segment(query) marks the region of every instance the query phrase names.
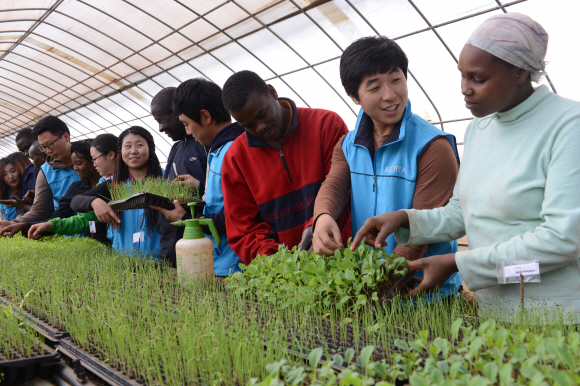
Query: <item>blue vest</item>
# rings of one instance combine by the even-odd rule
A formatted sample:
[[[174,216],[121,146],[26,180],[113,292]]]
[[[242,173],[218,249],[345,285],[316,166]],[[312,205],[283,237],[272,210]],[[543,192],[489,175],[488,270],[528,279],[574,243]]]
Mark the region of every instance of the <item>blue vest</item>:
[[[408,100],[400,125],[396,126],[389,138],[375,153],[373,162],[368,146],[374,146],[372,135],[373,123],[369,116],[361,109],[356,124],[356,128],[345,137],[342,148],[350,169],[351,181],[351,214],[353,235],[361,228],[365,220],[371,217],[388,212],[412,208],[417,172],[418,161],[423,151],[433,141],[444,136],[449,140],[458,159],[454,136],[439,130],[429,123],[411,112],[411,104]],[[457,241],[431,244],[424,257],[457,252]],[[438,294],[443,297],[456,293],[462,282],[460,273],[455,273],[448,280]],[[388,245],[383,248],[390,255],[397,245],[393,234],[387,238]],[[422,277],[422,270],[415,276]],[[432,296],[435,301],[439,296]],[[425,300],[430,301],[431,296]]]
[[[108,239],[111,241],[113,249],[130,256],[137,256],[153,260],[159,260],[158,254],[161,248],[160,243],[160,235],[156,228],[150,233],[147,228],[147,219],[143,219],[145,209],[136,209],[132,210],[120,211],[120,229],[109,226],[107,234]]]
[[[234,141],[230,141],[208,155],[208,172],[206,187],[204,215],[220,212],[224,210],[224,200],[222,191],[221,178],[223,160],[228,149]],[[214,274],[217,276],[226,276],[232,273],[240,271],[238,264],[242,262],[230,247],[228,243],[226,234],[220,234],[220,246],[217,245],[212,235],[207,235],[213,241],[214,251]]]
[[[18,208],[14,207],[8,207],[4,204],[0,204],[0,210],[4,216],[5,220],[10,221],[11,221],[17,217],[16,209]]]
[[[76,172],[72,169],[67,168],[65,169],[54,169],[45,162],[41,167],[53,196],[53,202],[55,210],[59,205],[59,201],[65,194],[72,183],[80,180],[80,178]]]

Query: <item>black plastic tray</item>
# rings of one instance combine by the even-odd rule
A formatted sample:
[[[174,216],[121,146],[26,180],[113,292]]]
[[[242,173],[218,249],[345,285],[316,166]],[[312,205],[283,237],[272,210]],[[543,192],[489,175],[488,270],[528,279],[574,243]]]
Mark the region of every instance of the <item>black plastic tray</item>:
[[[124,374],[109,366],[103,363],[93,356],[73,343],[69,338],[59,341],[59,351],[63,354],[74,360],[75,359],[79,359],[83,367],[108,383],[115,386],[117,385],[124,386],[143,386],[135,380],[128,377]]]
[[[110,207],[115,211],[119,211],[137,209],[144,209],[151,205],[157,206],[166,209],[174,209],[174,205],[172,201],[165,197],[145,192],[137,193],[125,199],[108,202]],[[199,213],[200,208],[202,210],[206,203],[202,201],[197,201],[195,212]],[[182,205],[189,213],[189,208],[186,203],[182,203]]]
[[[0,303],[6,306],[10,306],[14,309],[15,314],[19,319],[24,321],[32,328],[49,340],[53,342],[57,342],[62,339],[66,337],[70,336],[68,332],[59,329],[43,321],[32,315],[28,312],[21,309],[15,305],[10,301],[4,297],[0,295]]]
[[[0,373],[2,373],[4,378],[2,384],[12,385],[13,384],[19,384],[33,379],[34,377],[49,378],[53,371],[55,366],[61,363],[59,354],[44,344],[44,355],[40,355],[41,352],[33,351],[33,357],[22,359],[6,360],[0,356]]]

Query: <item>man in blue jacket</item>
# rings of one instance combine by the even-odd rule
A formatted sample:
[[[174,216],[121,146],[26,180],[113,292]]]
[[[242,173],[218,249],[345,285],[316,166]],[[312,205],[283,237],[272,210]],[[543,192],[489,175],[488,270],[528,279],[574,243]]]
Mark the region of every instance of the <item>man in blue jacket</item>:
[[[331,169],[315,200],[314,217],[313,249],[318,253],[331,254],[342,242],[335,219],[350,199],[353,236],[374,216],[391,211],[414,208],[429,209],[445,205],[451,196],[457,175],[459,163],[454,137],[438,129],[412,112],[406,83],[408,59],[397,43],[385,37],[373,36],[357,40],[344,51],[340,64],[340,77],[346,92],[361,109],[355,129],[340,140],[333,153]],[[387,239],[387,245],[380,245],[388,255],[393,252],[410,260],[457,251],[457,241],[409,247],[398,246],[393,236]],[[455,273],[437,293],[428,295],[427,301],[434,301],[456,293],[463,282],[460,274]],[[422,277],[421,271],[415,276]]]
[[[218,246],[208,230],[203,230],[214,243],[214,272],[215,276],[223,277],[240,270],[238,264],[242,262],[228,245],[224,211],[224,202],[221,185],[221,170],[224,157],[233,141],[245,131],[238,123],[231,123],[231,118],[222,101],[222,92],[218,85],[202,78],[194,78],[186,81],[177,88],[173,101],[173,111],[183,124],[188,133],[193,135],[196,141],[205,146],[209,146],[207,181],[205,196],[204,216],[213,220],[221,241],[220,246]],[[186,211],[175,201],[175,209],[170,211],[158,208],[170,221],[179,221]],[[191,178],[182,177],[183,183],[194,182]]]
[[[26,222],[38,222],[43,221],[50,216],[72,183],[80,180],[79,176],[73,169],[71,154],[70,132],[65,122],[54,116],[46,116],[38,121],[34,126],[33,133],[38,139],[40,150],[47,155],[46,162],[42,165],[36,180],[34,202],[31,208],[27,213],[19,215],[10,225],[4,224],[4,228],[0,230],[0,234],[12,236],[26,227]]]
[[[172,102],[176,87],[167,87],[155,95],[151,103],[151,113],[153,117],[159,124],[159,131],[165,134],[175,142],[170,151],[164,173],[164,178],[170,180],[180,179],[189,181],[194,189],[199,189],[200,196],[204,193],[207,160],[206,149],[201,145],[185,130],[184,126],[172,112]],[[164,216],[160,216],[157,229],[161,236],[161,249],[158,256],[171,267],[176,267],[175,243],[183,237],[184,228],[172,226]],[[187,213],[184,219],[191,218]]]

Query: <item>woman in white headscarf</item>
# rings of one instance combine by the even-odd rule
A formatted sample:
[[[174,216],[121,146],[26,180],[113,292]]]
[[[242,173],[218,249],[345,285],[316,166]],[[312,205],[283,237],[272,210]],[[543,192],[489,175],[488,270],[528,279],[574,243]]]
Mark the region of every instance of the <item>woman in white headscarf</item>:
[[[453,273],[459,271],[468,287],[475,291],[480,302],[508,311],[507,316],[520,305],[520,284],[497,284],[503,261],[538,261],[541,283],[525,284],[525,300],[536,306],[556,306],[562,311],[580,310],[580,103],[555,95],[544,85],[534,88],[531,80],[538,81],[544,72],[548,35],[540,25],[525,15],[509,13],[491,17],[475,30],[461,52],[458,67],[462,75],[461,86],[467,107],[475,117],[466,130],[464,154],[453,196],[446,207],[430,210],[406,210],[387,213],[367,220],[353,240],[355,246],[362,240],[379,248],[389,234],[394,233],[399,245],[430,244],[459,238],[467,234],[470,250],[411,261],[409,267],[424,270],[424,281],[414,292],[432,291],[443,283]]]

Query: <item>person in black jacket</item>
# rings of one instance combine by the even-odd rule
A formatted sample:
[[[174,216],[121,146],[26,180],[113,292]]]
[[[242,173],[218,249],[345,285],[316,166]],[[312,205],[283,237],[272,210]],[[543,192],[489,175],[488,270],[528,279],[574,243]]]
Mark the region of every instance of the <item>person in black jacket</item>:
[[[168,157],[163,178],[171,180],[187,181],[198,187],[199,195],[202,196],[205,190],[207,158],[207,149],[196,141],[192,136],[187,134],[183,125],[172,113],[172,102],[176,87],[167,87],[156,94],[151,103],[151,114],[159,124],[159,131],[163,133],[176,142],[172,147]],[[158,230],[161,236],[161,249],[158,256],[169,265],[175,268],[176,264],[175,246],[176,242],[183,237],[184,228],[172,226],[165,216],[160,214],[158,224]],[[191,218],[191,214],[186,214],[183,219]]]

